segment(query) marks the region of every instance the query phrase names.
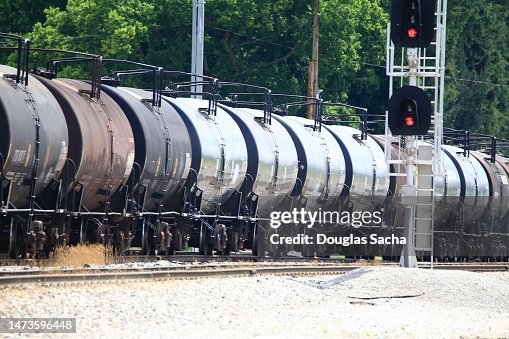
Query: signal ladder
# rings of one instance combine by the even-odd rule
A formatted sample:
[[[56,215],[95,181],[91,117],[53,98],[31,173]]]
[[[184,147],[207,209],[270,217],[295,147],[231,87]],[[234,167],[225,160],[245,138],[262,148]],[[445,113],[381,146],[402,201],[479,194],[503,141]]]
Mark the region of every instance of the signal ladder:
[[[387,74],[390,78],[389,91],[389,98],[393,95],[394,86],[416,85],[425,91],[431,99],[432,107],[432,121],[428,136],[417,138],[415,143],[416,157],[412,162],[402,158],[403,152],[398,153],[398,159],[391,159],[391,146],[394,142],[402,149],[402,138],[394,140],[388,126],[386,113],[385,156],[387,163],[392,164],[399,170],[404,165],[414,166],[414,172],[416,177],[415,224],[414,235],[416,256],[429,257],[432,266],[433,260],[433,241],[435,206],[435,185],[438,177],[444,177],[442,144],[443,138],[443,110],[444,93],[445,53],[447,0],[437,0],[435,35],[435,39],[428,48],[409,49],[405,48],[396,48],[393,44],[390,37],[390,24],[388,24],[387,43]],[[418,64],[410,66],[408,55],[414,53]],[[406,172],[397,170],[394,176],[406,176]],[[431,135],[434,144],[424,143],[424,139],[429,141]]]

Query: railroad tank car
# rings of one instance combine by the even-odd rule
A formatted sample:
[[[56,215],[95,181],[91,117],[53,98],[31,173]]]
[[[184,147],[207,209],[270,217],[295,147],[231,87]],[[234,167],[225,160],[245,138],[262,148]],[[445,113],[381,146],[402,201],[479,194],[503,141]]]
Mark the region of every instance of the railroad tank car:
[[[315,140],[315,144],[319,145],[315,150],[319,149],[318,155],[324,159],[326,165],[324,173],[320,174],[325,177],[325,184],[324,191],[317,198],[315,204],[315,208],[320,208],[324,199],[325,209],[332,209],[337,207],[339,197],[344,187],[346,173],[346,166],[343,153],[340,146],[336,141],[333,135],[325,127],[318,130],[314,129],[314,121],[300,117],[294,116],[289,116],[285,119],[294,121],[303,127],[305,131],[311,135]]]
[[[267,218],[272,210],[281,208],[286,198],[290,196],[297,180],[298,164],[297,152],[291,137],[282,124],[274,119],[270,125],[262,122],[263,112],[258,110],[247,108],[234,108],[221,105],[222,109],[231,115],[241,130],[246,143],[248,154],[248,165],[242,191],[250,194],[244,198],[248,199],[255,196],[257,204],[254,212],[263,218]]]
[[[0,199],[5,203],[8,195],[9,207],[20,208],[27,207],[31,187],[33,183],[33,194],[37,196],[54,180],[58,178],[67,158],[69,140],[64,114],[59,104],[49,91],[39,80],[32,76],[28,76],[29,86],[16,82],[13,77],[17,71],[14,67],[0,65],[0,153],[3,157],[3,168],[0,160],[0,170],[4,171],[3,195]]]
[[[121,108],[104,92],[100,99],[92,99],[86,94],[91,85],[81,81],[68,79],[58,79],[50,80],[38,77],[58,101],[64,112],[69,132],[69,145],[68,158],[72,160],[67,162],[67,176],[68,190],[82,190],[80,204],[86,210],[92,211],[104,206],[108,200],[120,187],[126,183],[132,169],[134,158],[134,139],[131,127]]]
[[[202,199],[199,208],[205,213],[214,213],[234,192],[239,190],[245,176],[247,168],[247,151],[245,141],[239,128],[232,118],[220,108],[212,115],[208,110],[208,101],[189,98],[172,98],[163,96],[163,100],[167,101],[180,115],[187,127],[191,140],[192,149],[191,172],[188,177],[188,183],[197,187],[202,193]]]
[[[132,88],[103,86],[100,99],[90,97],[88,84],[81,81],[57,78],[52,80],[30,75],[30,85],[15,84],[10,76],[5,76],[0,83],[0,152],[4,156],[3,187],[10,183],[9,210],[0,222],[4,235],[10,221],[24,219],[27,210],[22,208],[30,201],[30,182],[39,207],[43,205],[44,190],[61,185],[64,196],[70,192],[81,192],[77,205],[57,204],[53,213],[36,209],[34,217],[40,225],[67,224],[67,220],[88,215],[113,229],[122,229],[126,220],[131,220],[130,227],[153,230],[143,241],[158,242],[152,248],[167,248],[177,237],[169,232],[170,224],[180,229],[179,242],[186,238],[192,246],[217,243],[212,247],[224,253],[239,247],[231,244],[231,232],[243,233],[242,240],[261,256],[265,253],[255,249],[256,243],[265,240],[265,233],[256,233],[260,224],[266,229],[270,212],[302,207],[310,211],[321,209],[344,211],[385,211],[384,224],[376,227],[399,227],[403,226],[400,208],[386,209],[400,194],[404,180],[390,173],[405,172],[405,167],[385,163],[384,137],[365,135],[352,127],[322,124],[318,129],[315,121],[298,117],[273,115],[266,121],[266,111],[214,103],[205,99],[163,96],[161,106],[149,102],[154,93]],[[490,160],[486,154],[471,151],[467,156],[463,149],[445,144],[439,153],[444,177],[435,177],[435,211],[437,247],[447,256],[462,253],[481,255],[490,249],[493,253],[507,244],[509,187],[507,178],[509,171],[508,159],[498,156]],[[366,229],[357,230],[334,224],[323,232],[362,234]],[[129,205],[124,195],[141,191],[144,198]],[[111,212],[110,198],[118,196],[122,209]],[[400,157],[401,151],[394,142],[390,151],[395,158]],[[128,231],[123,229],[122,238],[102,241],[127,242]],[[17,70],[1,65],[2,74],[14,74]],[[363,250],[343,253],[362,256]],[[10,247],[24,244],[10,241]],[[218,240],[227,241],[216,247]],[[302,251],[313,256],[314,251]]]
[[[306,130],[305,123],[282,117],[274,116],[273,118],[281,122],[291,136],[294,144],[296,148],[299,161],[299,170],[297,174],[297,181],[292,195],[302,195],[305,200],[303,206],[310,210],[317,210],[320,208],[325,208],[325,199],[329,176],[328,162],[326,154],[327,150],[323,144],[315,137]]]
[[[102,90],[112,98],[122,109],[130,123],[134,134],[135,154],[134,160],[135,166],[128,181],[132,191],[143,193],[144,197],[139,203],[139,210],[156,211],[170,199],[184,183],[187,178],[191,164],[191,141],[186,126],[178,113],[165,100],[159,106],[151,102],[152,96],[149,92],[138,89],[103,85]]]
[[[442,153],[444,172],[444,177],[434,179],[437,180],[435,196],[437,201],[437,208],[435,208],[435,229],[437,236],[446,239],[445,241],[438,241],[437,252],[448,252],[443,243],[454,246],[458,254],[465,254],[464,242],[469,241],[465,237],[469,234],[479,234],[479,217],[487,210],[488,197],[493,193],[489,191],[488,175],[479,162],[475,157],[467,157],[463,155],[463,150],[457,147],[443,144]]]
[[[390,175],[390,170],[389,166],[385,161],[385,157],[384,152],[375,139],[368,135],[366,140],[361,140],[360,131],[347,126],[327,125],[323,125],[327,130],[332,133],[342,149],[345,158],[346,172],[344,187],[340,195],[347,196],[352,203],[351,209],[359,211],[367,210],[372,210],[381,205],[389,193]]]

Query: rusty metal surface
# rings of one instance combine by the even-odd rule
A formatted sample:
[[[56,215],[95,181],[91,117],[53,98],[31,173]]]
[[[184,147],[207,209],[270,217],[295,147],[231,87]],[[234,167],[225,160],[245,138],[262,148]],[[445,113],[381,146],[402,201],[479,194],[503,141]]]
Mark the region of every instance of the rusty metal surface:
[[[108,193],[112,195],[121,185],[126,183],[132,169],[134,158],[134,139],[130,124],[120,107],[107,94],[101,95],[100,100],[92,99],[84,91],[90,90],[90,85],[81,81],[66,79],[58,79],[52,80],[40,79],[48,88],[58,100],[64,112],[67,121],[69,132],[69,156],[76,164],[76,180],[84,186],[82,206],[88,210],[97,210],[107,201]]]
[[[152,98],[152,93],[143,90],[131,88],[116,88],[103,85],[103,90],[113,98],[123,109],[131,124],[134,134],[136,149],[134,161],[140,165],[137,184],[141,184],[147,187],[145,209],[151,211],[155,211],[160,203],[160,195],[165,203],[177,190],[179,186],[183,185],[187,177],[191,163],[191,142],[185,124],[176,111],[166,102],[161,102],[161,107],[153,106],[151,101],[145,101]]]
[[[40,124],[39,131],[40,140],[39,153],[39,162],[35,194],[39,194],[51,181],[59,176],[67,156],[68,136],[64,115],[58,103],[47,89],[38,81],[34,77],[30,76],[28,87],[3,77],[7,74],[16,74],[16,69],[8,66],[0,66],[0,151],[5,159],[5,176],[12,181],[11,202],[15,207],[23,207],[27,205],[35,158],[37,127],[37,120]]]

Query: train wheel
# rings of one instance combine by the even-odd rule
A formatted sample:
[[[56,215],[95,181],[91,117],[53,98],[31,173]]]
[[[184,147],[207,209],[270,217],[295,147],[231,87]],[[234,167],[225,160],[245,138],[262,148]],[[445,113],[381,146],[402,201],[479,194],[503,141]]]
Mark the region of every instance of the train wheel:
[[[199,254],[202,255],[210,255],[212,254],[212,250],[210,244],[210,238],[207,226],[206,225],[202,223],[201,226],[200,230],[199,247]]]
[[[302,256],[307,257],[315,257],[317,249],[316,247],[318,247],[312,242],[308,244],[302,244]],[[311,229],[306,227],[306,228],[303,233],[311,238],[316,239],[316,233],[315,231]]]
[[[9,251],[11,259],[17,259],[21,258],[25,256],[27,251],[26,244],[26,239],[24,236],[23,227],[18,224],[13,217],[10,224],[10,232]]]
[[[88,242],[87,236],[88,230],[88,222],[86,222],[82,219],[80,223],[79,244],[83,244],[87,242]]]
[[[176,249],[181,250],[181,246],[182,241],[181,236],[179,230],[175,227],[174,226],[171,230],[172,238],[170,243],[170,247],[167,248],[167,255],[175,255],[176,253]]]
[[[142,254],[147,255],[149,255],[153,254],[154,249],[153,242],[153,231],[151,227],[145,222],[143,222],[142,233]]]
[[[226,254],[230,254],[232,252],[238,252],[239,250],[238,246],[239,242],[239,232],[230,232],[230,234],[228,236],[228,242],[227,247],[226,249],[228,253]]]
[[[252,252],[254,256],[259,256],[264,257],[265,255],[265,239],[263,230],[257,223],[254,228],[252,246]]]

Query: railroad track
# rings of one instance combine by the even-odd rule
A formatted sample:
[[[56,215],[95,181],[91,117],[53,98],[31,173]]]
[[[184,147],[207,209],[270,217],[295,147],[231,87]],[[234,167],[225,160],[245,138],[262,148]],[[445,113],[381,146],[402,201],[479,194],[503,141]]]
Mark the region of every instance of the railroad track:
[[[0,276],[0,285],[15,285],[31,283],[73,283],[97,281],[111,281],[169,279],[194,279],[198,278],[271,275],[292,275],[315,274],[342,274],[364,266],[350,265],[280,265],[276,266],[272,265],[252,265],[239,267],[211,265],[203,266],[130,269],[106,270],[98,273],[95,269],[88,271],[78,270],[71,272],[68,271],[64,273],[56,271],[54,272],[38,271],[33,273],[20,272],[2,272],[3,276]]]
[[[444,263],[440,263],[436,264],[433,264],[433,269],[448,270],[460,270],[476,272],[509,272],[509,263],[488,263],[484,264],[480,263],[456,263],[452,264]],[[431,264],[419,264],[419,268],[426,269],[431,269]]]
[[[213,263],[193,265],[179,265],[163,267],[146,267],[136,268],[130,267],[110,268],[106,267],[96,268],[85,268],[26,271],[6,271],[0,272],[0,286],[33,283],[80,283],[108,281],[179,279],[191,279],[217,277],[227,277],[273,275],[333,274],[343,274],[358,268],[375,267],[381,267],[360,264],[313,263],[309,262],[305,265],[297,262],[290,264],[283,262],[269,262],[249,263]],[[433,269],[448,270],[462,270],[476,272],[509,272],[509,264],[505,263],[485,264],[441,264],[433,264]],[[431,265],[421,264],[420,269],[430,269]],[[398,266],[394,263],[388,263],[383,266]]]

